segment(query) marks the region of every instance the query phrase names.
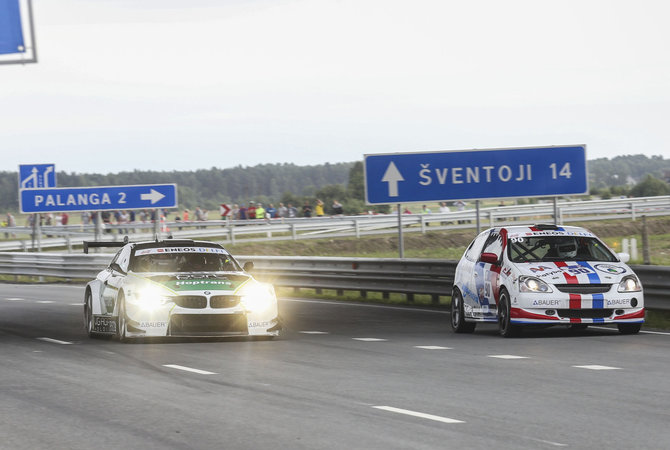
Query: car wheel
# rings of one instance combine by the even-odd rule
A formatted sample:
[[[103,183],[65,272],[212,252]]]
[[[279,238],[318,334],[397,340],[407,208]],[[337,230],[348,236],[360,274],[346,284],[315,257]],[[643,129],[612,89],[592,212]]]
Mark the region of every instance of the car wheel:
[[[118,299],[118,312],[117,331],[117,335],[120,342],[128,342],[127,329],[127,318],[125,308],[125,299],[122,293],[120,293]]]
[[[521,327],[511,323],[510,312],[510,303],[507,291],[501,289],[498,310],[498,316],[499,332],[502,337],[511,337],[518,336],[521,331]]]
[[[621,324],[617,324],[618,329],[621,334],[636,334],[640,331],[642,324],[640,323],[619,323]]]
[[[459,333],[472,333],[476,326],[475,322],[465,322],[463,298],[460,291],[455,289],[452,295],[451,306],[451,325],[454,332]]]
[[[90,291],[87,291],[85,299],[84,310],[84,322],[87,334],[89,337],[93,338],[98,336],[98,334],[94,332],[94,326],[92,308],[92,295]]]

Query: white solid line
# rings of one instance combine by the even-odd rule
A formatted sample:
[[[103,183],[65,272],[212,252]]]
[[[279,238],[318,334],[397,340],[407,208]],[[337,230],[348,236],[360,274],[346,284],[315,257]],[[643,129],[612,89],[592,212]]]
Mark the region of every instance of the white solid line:
[[[37,303],[44,304],[49,304],[54,303],[53,301],[43,300],[41,301],[37,301]]]
[[[463,421],[449,418],[428,414],[398,408],[387,406],[373,406],[373,408],[396,413],[427,419],[445,423],[466,423]]]
[[[666,332],[650,331],[642,330],[638,333],[643,334],[648,334],[663,335],[670,336],[670,332]],[[590,326],[590,328],[603,330],[614,331],[618,331],[616,328],[610,327]]]
[[[72,343],[73,342],[64,341],[50,338],[46,337],[35,338],[37,339],[45,342],[54,343],[65,345],[71,345]]]
[[[195,373],[206,375],[215,375],[216,373],[188,367],[177,365],[168,364],[162,366],[166,367]]]
[[[311,335],[320,335],[329,334],[328,332],[318,331],[299,331],[299,333]]]
[[[414,346],[414,348],[430,350],[447,350],[452,349],[451,347],[433,346]]]
[[[537,442],[543,443],[554,446],[561,447],[566,447],[569,445],[565,444],[556,442],[545,440],[533,438],[527,438]]]
[[[351,338],[354,340],[368,342],[378,342],[387,341],[387,339],[373,338]]]
[[[528,359],[529,357],[524,356],[510,355],[505,354],[501,355],[488,355],[488,357],[495,358],[512,360],[513,359]]]
[[[606,366],[598,365],[576,365],[571,367],[580,368],[591,370],[619,370],[622,368]]]
[[[22,298],[7,298],[4,300],[11,301],[22,301],[26,299]]]
[[[71,303],[68,305],[73,306],[79,306],[83,307],[84,306],[83,303]]]

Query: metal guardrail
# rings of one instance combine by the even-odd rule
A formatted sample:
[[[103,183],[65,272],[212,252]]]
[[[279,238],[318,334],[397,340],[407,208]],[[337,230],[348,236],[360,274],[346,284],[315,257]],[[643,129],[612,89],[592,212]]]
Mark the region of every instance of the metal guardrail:
[[[124,234],[130,234],[135,241],[152,239],[156,232],[167,236],[167,229],[176,238],[218,238],[225,244],[247,242],[345,237],[357,237],[391,233],[398,229],[398,216],[392,215],[339,216],[306,218],[288,218],[265,220],[216,220],[196,222],[139,223],[108,225],[100,236],[100,240],[121,240]],[[641,216],[670,216],[670,196],[604,200],[558,202],[557,207],[558,224],[613,219],[626,219],[635,220]],[[483,228],[507,224],[532,224],[540,222],[553,222],[554,209],[552,203],[504,206],[480,209],[479,219]],[[402,214],[403,231],[407,233],[449,229],[471,229],[476,227],[476,209],[445,213],[419,214]],[[65,248],[71,250],[73,246],[80,246],[84,240],[94,240],[95,230],[93,225],[42,226],[38,248]],[[26,251],[33,247],[32,229],[28,227],[4,227],[0,232],[17,238],[0,243],[0,251]]]
[[[324,257],[286,257],[240,256],[238,260],[242,263],[250,260],[255,264],[254,275],[279,287],[330,289],[338,291],[359,291],[364,298],[368,292],[380,292],[387,296],[391,293],[403,293],[411,303],[415,294],[430,294],[434,303],[438,302],[440,296],[450,296],[454,273],[458,261],[430,259],[352,258]],[[13,252],[15,253],[0,253],[0,274],[13,276],[52,277],[67,279],[93,279],[111,260],[113,254],[70,254]],[[631,266],[641,280],[645,290],[645,304],[649,309],[670,310],[670,266]]]

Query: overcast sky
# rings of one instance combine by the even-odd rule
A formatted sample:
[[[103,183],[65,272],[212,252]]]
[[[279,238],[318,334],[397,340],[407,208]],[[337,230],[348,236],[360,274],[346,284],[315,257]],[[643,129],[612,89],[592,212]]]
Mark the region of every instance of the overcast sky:
[[[588,159],[634,154],[670,156],[670,2],[656,1],[414,0],[33,0],[39,63],[0,66],[0,170],[17,170],[18,164],[55,163],[58,171],[104,173],[138,169],[175,170],[290,162],[300,165],[362,160],[364,154],[377,153],[586,144]]]

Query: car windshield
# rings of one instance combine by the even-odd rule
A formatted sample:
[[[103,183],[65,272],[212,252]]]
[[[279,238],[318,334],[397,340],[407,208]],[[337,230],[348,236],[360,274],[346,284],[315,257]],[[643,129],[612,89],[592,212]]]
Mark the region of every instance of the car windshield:
[[[509,237],[508,256],[512,262],[539,262],[562,261],[593,261],[616,262],[617,258],[603,243],[594,237],[572,236],[521,236],[517,237]]]
[[[142,255],[139,250],[132,259],[130,265],[129,269],[135,272],[201,272],[240,271],[239,267],[229,254],[223,253],[195,252],[184,253],[172,252],[168,253],[155,251],[142,253]]]

